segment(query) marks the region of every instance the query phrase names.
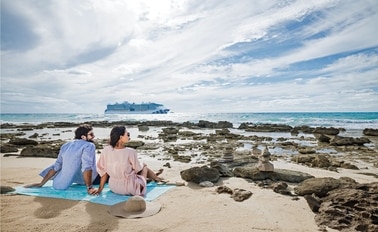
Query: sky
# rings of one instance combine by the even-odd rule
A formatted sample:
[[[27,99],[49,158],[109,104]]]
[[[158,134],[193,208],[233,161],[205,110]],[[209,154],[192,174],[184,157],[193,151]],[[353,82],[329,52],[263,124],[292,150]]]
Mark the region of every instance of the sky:
[[[172,112],[319,112],[378,111],[378,0],[372,0],[253,0],[158,0],[60,0],[1,0],[1,113],[103,113],[107,104],[126,101],[138,103],[145,102],[156,102],[170,108]]]

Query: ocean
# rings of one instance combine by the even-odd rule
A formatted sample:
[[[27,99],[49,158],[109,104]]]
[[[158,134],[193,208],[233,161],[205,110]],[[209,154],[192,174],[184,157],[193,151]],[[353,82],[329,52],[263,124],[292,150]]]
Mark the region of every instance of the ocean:
[[[283,124],[293,126],[298,126],[305,125],[313,127],[329,127],[344,128],[348,130],[362,130],[366,128],[371,128],[378,129],[378,112],[291,112],[283,113],[179,113],[157,114],[103,114],[87,113],[63,113],[65,114],[55,113],[27,114],[0,114],[0,120],[1,124],[6,123],[18,124],[27,123],[36,124],[48,122],[69,122],[80,123],[94,121],[140,121],[153,121],[158,120],[178,122],[197,122],[203,120],[214,122],[225,121],[231,122],[235,128],[241,124],[246,122],[258,124],[266,123],[273,124]]]

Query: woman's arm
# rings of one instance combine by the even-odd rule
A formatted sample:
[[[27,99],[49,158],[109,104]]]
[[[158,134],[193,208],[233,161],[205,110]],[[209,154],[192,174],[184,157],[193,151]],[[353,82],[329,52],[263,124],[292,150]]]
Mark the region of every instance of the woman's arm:
[[[102,176],[101,177],[100,182],[98,190],[98,194],[102,192],[103,189],[105,184],[107,181],[109,177],[110,176],[106,173]]]

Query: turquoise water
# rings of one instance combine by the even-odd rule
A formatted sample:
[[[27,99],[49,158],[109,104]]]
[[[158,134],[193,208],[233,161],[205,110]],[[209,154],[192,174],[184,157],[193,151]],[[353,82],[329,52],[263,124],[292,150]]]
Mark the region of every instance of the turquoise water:
[[[378,112],[322,112],[300,113],[296,112],[294,113],[172,113],[160,115],[152,114],[91,114],[76,113],[58,114],[1,114],[0,122],[17,124],[26,123],[31,123],[36,124],[46,122],[78,122],[78,123],[94,121],[119,121],[123,120],[132,121],[143,121],[166,120],[177,122],[197,122],[203,120],[214,122],[225,121],[232,122],[235,128],[243,122],[258,123],[284,124],[294,126],[298,126],[302,125],[332,127],[351,129],[378,128]]]

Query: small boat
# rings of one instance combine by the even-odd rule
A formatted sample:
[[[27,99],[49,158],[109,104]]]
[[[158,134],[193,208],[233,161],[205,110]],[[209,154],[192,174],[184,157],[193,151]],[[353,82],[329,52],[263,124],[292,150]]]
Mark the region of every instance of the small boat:
[[[139,104],[134,103],[130,103],[126,101],[122,103],[108,104],[106,110],[105,109],[105,114],[166,114],[171,110],[161,105],[163,104],[155,103],[150,103],[152,102],[145,103],[143,102]]]

